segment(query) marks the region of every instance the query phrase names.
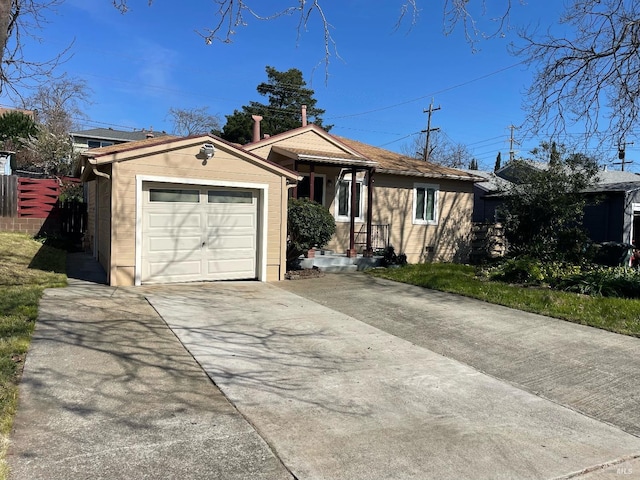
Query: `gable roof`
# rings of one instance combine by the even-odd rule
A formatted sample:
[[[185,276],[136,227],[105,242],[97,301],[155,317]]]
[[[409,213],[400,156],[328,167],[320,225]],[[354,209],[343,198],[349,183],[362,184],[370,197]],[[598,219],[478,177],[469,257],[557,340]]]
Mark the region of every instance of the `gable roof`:
[[[223,147],[232,150],[238,155],[251,162],[258,164],[282,175],[292,180],[298,180],[298,174],[276,163],[258,156],[218,137],[211,135],[199,135],[187,137],[178,137],[166,135],[161,137],[156,137],[91,149],[81,154],[81,160],[76,167],[76,176],[78,176],[85,161],[96,166],[119,162],[163,152],[191,146],[197,144],[214,143],[219,147]]]
[[[74,132],[71,132],[71,136],[79,138],[83,138],[124,142],[143,140],[149,137],[157,137],[170,136],[165,132],[159,132],[151,130],[141,130],[131,131],[115,130],[111,128],[94,128],[96,129],[91,129]]]
[[[343,137],[333,136],[344,144],[352,148],[378,164],[375,171],[382,173],[411,176],[453,179],[467,181],[481,181],[480,177],[462,170],[446,167],[429,162],[417,159],[404,155]]]
[[[442,178],[466,181],[481,181],[479,177],[461,170],[445,167],[373,146],[367,144],[328,133],[316,125],[309,125],[278,134],[244,146],[244,149],[251,151],[270,146],[273,151],[290,159],[346,166],[352,166],[375,167],[377,172],[382,173],[430,178]],[[306,132],[314,132],[331,146],[334,151],[324,151],[316,144],[311,149],[298,146],[278,145]],[[337,148],[342,153],[335,153]]]

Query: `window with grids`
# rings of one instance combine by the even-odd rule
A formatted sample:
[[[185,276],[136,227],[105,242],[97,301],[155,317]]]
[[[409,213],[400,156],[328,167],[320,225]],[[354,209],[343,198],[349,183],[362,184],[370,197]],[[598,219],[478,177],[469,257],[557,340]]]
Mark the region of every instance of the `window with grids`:
[[[339,221],[349,221],[351,212],[351,180],[341,180],[337,182],[336,193],[336,219]],[[361,221],[362,219],[362,198],[362,182],[357,180],[356,183],[356,203],[354,207],[354,215],[356,220]]]
[[[438,194],[439,189],[438,185],[420,184],[414,184],[414,224],[437,224],[437,216]]]

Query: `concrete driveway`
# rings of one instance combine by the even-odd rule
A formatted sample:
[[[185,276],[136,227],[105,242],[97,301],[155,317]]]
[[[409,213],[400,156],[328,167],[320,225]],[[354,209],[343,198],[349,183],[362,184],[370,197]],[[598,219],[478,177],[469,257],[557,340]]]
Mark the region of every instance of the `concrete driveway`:
[[[273,285],[257,283],[223,283],[143,287],[144,295],[218,387],[252,425],[296,479],[477,479],[640,478],[640,439],[637,435],[638,404],[625,403],[630,410],[629,420],[613,412],[620,422],[605,420],[616,405],[615,394],[637,376],[638,340],[456,297],[356,275],[332,276],[316,280],[303,280]],[[582,413],[564,396],[589,397],[593,378],[604,384],[593,396],[594,411]],[[605,369],[597,360],[616,351],[614,370]],[[636,398],[637,380],[622,397]],[[555,357],[563,365],[561,374],[553,367]],[[545,389],[544,398],[534,392],[538,385]],[[468,339],[459,332],[469,330]],[[505,348],[508,354],[495,356]],[[549,341],[552,345],[537,352]]]

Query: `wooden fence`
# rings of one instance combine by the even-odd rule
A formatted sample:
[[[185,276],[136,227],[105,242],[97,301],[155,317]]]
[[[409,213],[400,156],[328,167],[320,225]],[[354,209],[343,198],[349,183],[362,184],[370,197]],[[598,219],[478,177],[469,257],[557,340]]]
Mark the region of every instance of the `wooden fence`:
[[[60,181],[56,179],[37,179],[13,176],[0,176],[0,228],[4,230],[22,231],[36,235],[59,235],[70,239],[79,240],[86,229],[87,217],[86,204],[78,201],[70,201],[60,202],[59,198],[61,191]],[[62,180],[67,183],[77,183],[78,179],[68,178]]]
[[[18,216],[30,218],[48,218],[56,206],[60,192],[60,184],[58,180],[54,179],[36,179],[21,177],[18,180]]]
[[[16,176],[0,175],[0,217],[16,217],[18,213],[18,177]]]

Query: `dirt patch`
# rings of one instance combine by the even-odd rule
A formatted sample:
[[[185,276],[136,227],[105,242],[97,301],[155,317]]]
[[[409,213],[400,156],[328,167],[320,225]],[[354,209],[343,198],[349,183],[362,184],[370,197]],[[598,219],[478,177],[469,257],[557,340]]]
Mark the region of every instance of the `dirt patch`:
[[[292,270],[285,273],[285,279],[290,280],[296,280],[322,277],[326,274],[316,267],[311,268],[296,270]]]

